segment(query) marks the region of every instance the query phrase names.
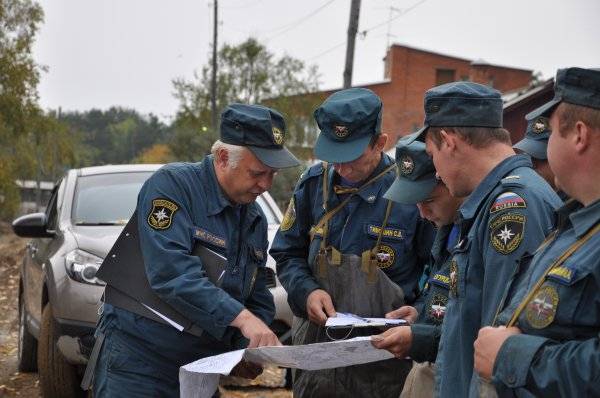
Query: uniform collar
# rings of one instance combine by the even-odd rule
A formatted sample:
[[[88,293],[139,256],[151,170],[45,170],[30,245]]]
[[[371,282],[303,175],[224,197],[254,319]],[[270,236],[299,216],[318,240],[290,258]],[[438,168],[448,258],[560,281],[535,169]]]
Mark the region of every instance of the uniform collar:
[[[432,246],[431,251],[433,257],[437,261],[444,256],[446,250],[447,242],[448,237],[452,228],[454,224],[450,224],[442,226],[438,229]]]
[[[499,184],[500,180],[513,170],[519,167],[533,167],[530,159],[527,155],[521,154],[511,156],[505,159],[492,169],[491,171],[474,190],[463,204],[459,210],[460,215],[462,219],[467,220],[472,218],[476,215],[477,211],[481,204],[494,189]]]
[[[382,176],[379,180],[371,184],[363,190],[357,193],[356,195],[361,198],[365,201],[369,203],[374,203],[377,198],[378,197],[382,187],[382,181],[386,178]],[[382,156],[379,163],[375,169],[370,176],[366,178],[365,182],[376,176],[389,166],[395,162],[391,157],[386,154],[382,152]],[[329,182],[330,186],[333,186],[334,179],[336,176],[333,169],[329,176]]]
[[[573,201],[575,203],[567,202],[559,211],[559,215],[563,210],[569,212],[568,216],[574,229],[575,233],[578,238],[582,236],[586,233],[600,221],[600,200],[596,200],[595,202],[585,207],[577,202]]]
[[[207,215],[212,216],[221,212],[225,207],[235,207],[225,196],[222,189],[219,184],[216,175],[213,163],[214,159],[213,155],[207,155],[200,165],[206,172],[207,182],[206,187],[208,192],[206,204]]]

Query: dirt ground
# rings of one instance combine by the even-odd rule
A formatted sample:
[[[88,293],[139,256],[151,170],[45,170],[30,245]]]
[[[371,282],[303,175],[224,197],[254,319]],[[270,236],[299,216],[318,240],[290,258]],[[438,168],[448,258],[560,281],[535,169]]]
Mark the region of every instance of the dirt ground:
[[[40,397],[38,373],[21,373],[17,371],[18,310],[18,291],[19,269],[23,256],[27,240],[16,237],[11,230],[9,224],[0,222],[0,398],[9,397]],[[275,368],[267,368],[260,377],[253,381],[240,381],[233,378],[226,378],[222,383],[228,387],[221,387],[222,397],[233,398],[291,398],[292,394],[290,390],[283,388],[285,375],[284,370]]]

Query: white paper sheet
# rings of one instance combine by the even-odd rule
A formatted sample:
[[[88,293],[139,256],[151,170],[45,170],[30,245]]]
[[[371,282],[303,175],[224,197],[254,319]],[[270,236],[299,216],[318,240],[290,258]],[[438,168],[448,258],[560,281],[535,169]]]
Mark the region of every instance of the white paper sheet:
[[[348,366],[390,359],[395,356],[385,350],[380,350],[373,347],[369,336],[351,339],[305,345],[293,346],[264,347],[234,351],[216,356],[201,359],[180,368],[179,378],[180,382],[180,397],[185,398],[210,398],[217,388],[220,374],[228,375],[231,371],[242,359],[263,365],[271,365],[309,370],[317,370]]]
[[[355,314],[338,312],[335,317],[329,317],[326,322],[325,327],[347,327],[351,326],[355,327],[384,326],[395,326],[408,325],[407,321],[400,319],[374,318],[365,318],[355,315]]]

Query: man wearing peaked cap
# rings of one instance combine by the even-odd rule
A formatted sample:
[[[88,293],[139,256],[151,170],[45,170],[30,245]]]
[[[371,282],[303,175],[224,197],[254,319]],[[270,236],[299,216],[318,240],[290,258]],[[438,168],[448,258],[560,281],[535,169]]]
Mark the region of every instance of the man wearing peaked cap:
[[[527,114],[527,127],[525,137],[520,141],[516,143],[513,147],[518,153],[523,152],[531,157],[534,170],[550,185],[556,190],[563,201],[567,199],[566,195],[559,191],[555,184],[554,175],[549,165],[547,158],[547,146],[549,137],[551,132],[548,118],[543,116],[531,117]]]
[[[277,169],[298,165],[298,161],[284,146],[286,127],[282,116],[272,109],[257,105],[231,104],[221,114],[221,139],[214,143],[211,154],[198,163],[174,163],[166,165],[154,173],[141,188],[135,213],[126,228],[113,247],[112,252],[130,251],[121,260],[125,263],[106,274],[107,286],[103,311],[96,333],[99,356],[97,362],[91,357],[86,375],[94,374],[94,397],[179,396],[178,374],[180,366],[203,357],[241,348],[281,344],[267,325],[272,322],[275,310],[272,296],[267,287],[264,269],[267,257],[267,220],[254,200],[270,188]],[[138,263],[148,280],[147,293],[157,300],[153,309],[162,314],[172,314],[182,320],[182,332],[135,303],[137,292],[118,290],[116,281],[127,276],[120,270]],[[254,377],[260,369],[250,365],[242,365],[239,374]],[[139,240],[139,245],[131,250],[124,249],[134,238]],[[196,252],[212,253],[212,260],[205,261]]]
[[[585,397],[600,396],[599,372],[600,352],[600,267],[600,159],[600,70],[569,68],[557,71],[554,99],[530,114],[532,118],[549,117],[552,132],[548,141],[548,160],[559,185],[572,199],[557,211],[557,228],[528,261],[530,265],[515,280],[507,291],[506,298],[498,308],[498,327],[487,327],[480,330],[475,345],[475,370],[492,381],[500,396],[523,397]]]
[[[552,226],[554,209],[562,203],[551,187],[533,170],[529,156],[516,155],[511,146],[510,135],[502,126],[502,102],[498,91],[486,86],[470,82],[455,82],[433,88],[425,93],[425,126],[412,138],[424,141],[439,175],[453,196],[466,197],[458,212],[457,222],[459,233],[458,243],[452,249],[449,304],[444,319],[441,341],[436,363],[436,395],[454,397],[479,396],[491,387],[485,382],[481,383],[477,374],[473,372],[473,345],[480,327],[493,324],[496,309],[504,292],[504,288],[514,273],[517,260],[526,252],[531,253],[536,249]]]
[[[417,296],[419,277],[427,260],[433,234],[431,226],[420,218],[415,205],[393,204],[382,196],[394,180],[396,166],[391,158],[383,153],[387,137],[381,130],[382,103],[379,97],[368,89],[355,88],[336,92],[326,99],[313,115],[321,131],[315,146],[315,155],[324,161],[306,170],[297,184],[282,223],[271,248],[271,254],[277,263],[278,278],[288,293],[288,301],[296,317],[294,323],[294,344],[305,344],[352,336],[373,334],[375,330],[327,330],[324,325],[328,317],[336,316],[336,311],[353,313],[362,317],[381,317],[405,304],[411,304]],[[294,395],[298,397],[398,396],[412,362],[404,360],[390,360],[375,363],[321,371],[297,370],[294,382]]]
[[[396,160],[398,167],[398,175],[394,183],[388,190],[384,196],[399,203],[416,204],[422,216],[435,224],[438,229],[431,253],[431,258],[423,277],[425,283],[417,300],[412,306],[404,306],[388,315],[402,317],[411,316],[417,320],[409,327],[398,327],[392,328],[379,335],[373,337],[372,342],[375,347],[388,350],[398,358],[409,357],[418,363],[411,370],[408,376],[401,396],[406,398],[432,396],[434,388],[435,365],[442,325],[447,305],[450,287],[450,269],[451,257],[450,252],[457,242],[458,234],[458,227],[455,223],[457,211],[464,198],[453,198],[443,183],[437,178],[432,159],[425,151],[425,144],[419,141],[413,141],[407,144],[410,140],[410,136],[399,141],[396,147]]]

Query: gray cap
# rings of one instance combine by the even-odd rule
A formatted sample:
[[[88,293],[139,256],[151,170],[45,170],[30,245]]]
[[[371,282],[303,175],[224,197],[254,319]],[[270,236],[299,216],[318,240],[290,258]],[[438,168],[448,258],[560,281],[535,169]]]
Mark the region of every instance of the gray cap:
[[[425,116],[424,125],[412,139],[421,139],[429,127],[481,127],[498,128],[502,127],[503,113],[503,103],[499,91],[481,84],[461,81],[442,85],[429,89],[425,94],[424,104]]]
[[[550,117],[554,109],[562,102],[598,109],[600,109],[600,69],[571,68],[561,69],[557,71],[554,88],[555,95],[553,99],[535,110],[528,115],[533,118],[540,116]]]
[[[514,145],[513,148],[517,149],[527,154],[536,159],[547,160],[547,147],[549,138],[551,131],[548,118],[544,116],[530,117],[531,113],[526,116],[528,123],[525,137]]]
[[[402,204],[415,204],[428,198],[437,184],[436,171],[432,159],[425,151],[425,143],[415,140],[417,133],[414,133],[399,140],[396,146],[396,162],[398,171],[396,179],[384,195],[384,198],[389,199]]]

